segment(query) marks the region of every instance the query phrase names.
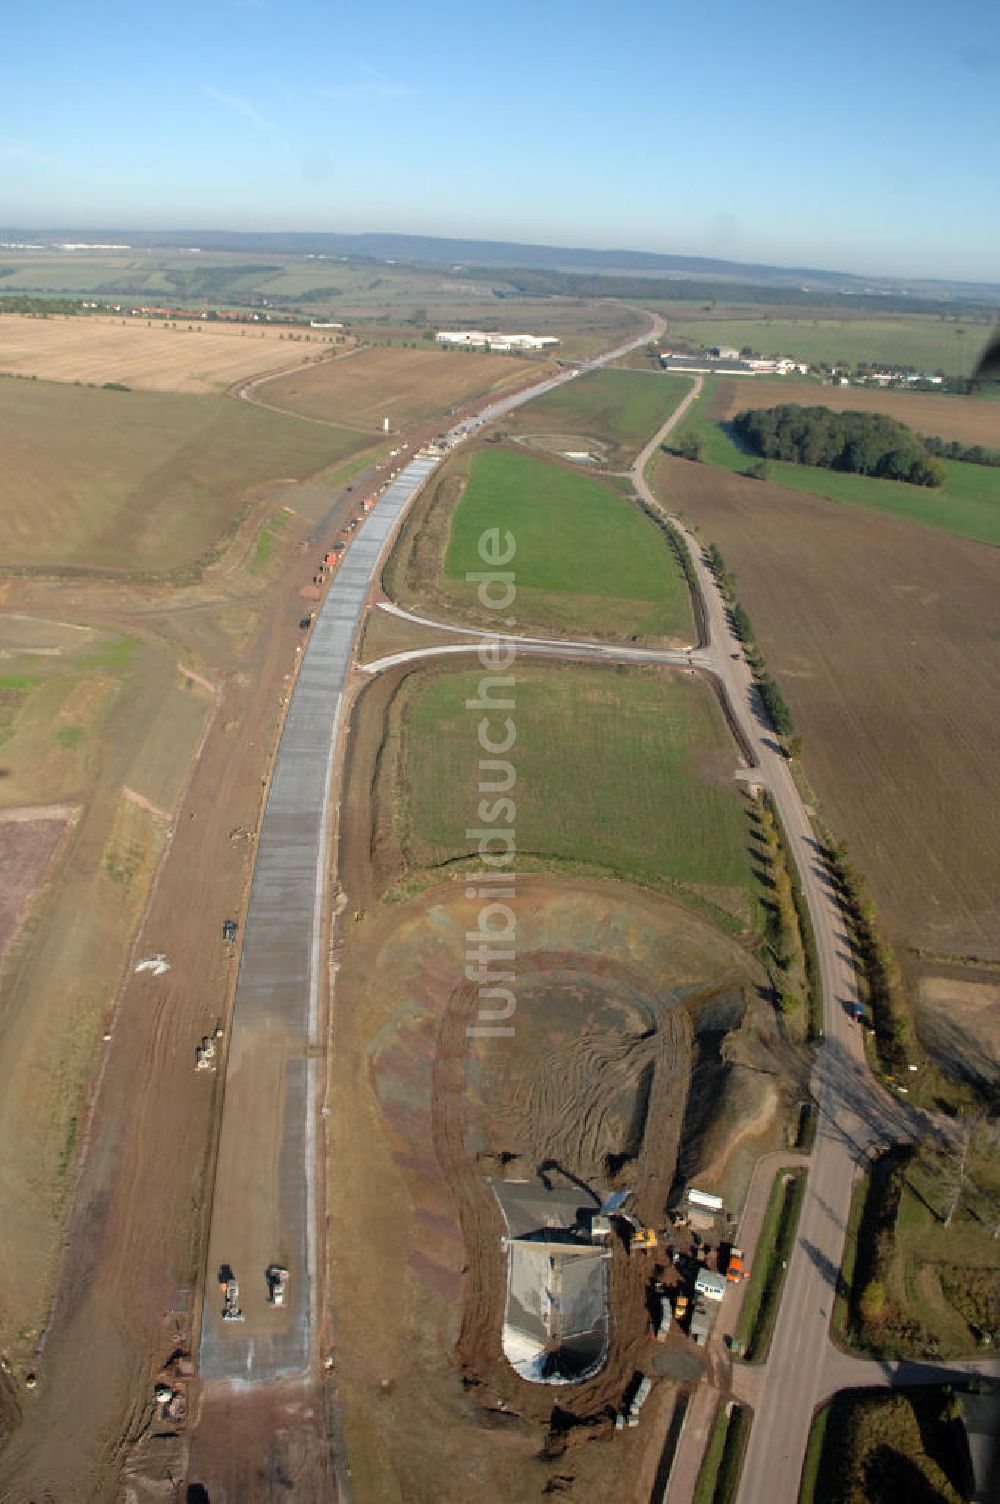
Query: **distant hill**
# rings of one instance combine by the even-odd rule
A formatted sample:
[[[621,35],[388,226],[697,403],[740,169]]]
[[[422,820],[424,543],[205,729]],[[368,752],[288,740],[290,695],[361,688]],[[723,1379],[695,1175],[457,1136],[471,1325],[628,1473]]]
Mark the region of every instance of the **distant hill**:
[[[861,276],[834,270],[776,266],[719,259],[624,250],[603,250],[376,232],[359,234],[315,232],[242,232],[219,230],[153,231],[69,228],[65,229],[0,229],[0,241],[51,244],[62,242],[125,244],[139,248],[195,248],[208,251],[271,255],[306,255],[438,265],[586,273],[650,279],[709,281],[864,297],[911,297],[922,300],[1000,303],[1000,284]]]

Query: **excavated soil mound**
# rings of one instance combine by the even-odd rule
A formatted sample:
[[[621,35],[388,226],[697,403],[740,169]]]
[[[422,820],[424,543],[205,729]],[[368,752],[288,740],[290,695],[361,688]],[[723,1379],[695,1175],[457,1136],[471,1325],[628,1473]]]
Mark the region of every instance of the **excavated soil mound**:
[[[438,1476],[446,1475],[450,1447],[487,1489],[492,1477],[484,1448],[502,1423],[509,1439],[508,1468],[520,1454],[536,1457],[557,1400],[563,1428],[610,1428],[613,1409],[649,1355],[646,1287],[656,1261],[614,1240],[609,1270],[610,1342],[607,1363],[594,1378],[554,1390],[520,1378],[503,1357],[501,1338],[506,1291],[503,1221],[489,1181],[501,1178],[586,1187],[600,1200],[613,1188],[631,1189],[630,1210],[661,1229],[678,1160],[698,1158],[698,1145],[728,1098],[726,1081],[753,1073],[723,1060],[720,1044],[763,1028],[756,963],[736,941],[660,897],[618,884],[535,876],[517,880],[513,1035],[475,1034],[483,1005],[477,981],[466,977],[466,936],[476,930],[480,902],[457,881],[371,915],[350,932],[336,986],[331,1183],[332,1216],[343,1230],[334,1247],[334,1309],[348,1422],[376,1432],[405,1496],[420,1496],[418,1437],[435,1431]],[[516,1499],[512,1478],[501,1472],[492,1482]],[[695,1101],[691,1081],[702,1082],[710,1100]],[[510,1432],[518,1416],[529,1430]]]

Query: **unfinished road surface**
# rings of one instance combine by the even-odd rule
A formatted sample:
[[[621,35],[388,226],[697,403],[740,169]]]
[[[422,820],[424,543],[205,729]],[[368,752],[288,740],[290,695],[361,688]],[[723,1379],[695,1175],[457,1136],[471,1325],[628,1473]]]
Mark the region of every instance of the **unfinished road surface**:
[[[200,1348],[201,1378],[272,1382],[309,1368],[312,1336],[318,1327],[316,1164],[317,1115],[321,1065],[320,994],[322,913],[326,892],[327,813],[343,691],[361,614],[386,544],[412,497],[441,460],[419,455],[379,497],[336,574],[312,631],[293,691],[271,781],[259,841],[236,992],[214,1192]],[[448,433],[443,449],[452,448],[487,423],[579,374],[575,369],[492,403]],[[290,1274],[285,1304],[269,1304],[265,1272],[270,1264],[282,1264]],[[238,1282],[242,1320],[223,1321],[222,1280],[233,1275]],[[649,332],[579,368],[595,369],[649,340]],[[653,337],[663,329],[657,318]]]
[[[315,623],[294,690],[271,781],[257,855],[238,980],[214,1198],[200,1355],[201,1376],[269,1380],[303,1370],[308,1364],[314,1297],[311,1273],[316,1267],[312,1138],[315,1130],[318,1059],[320,907],[327,840],[327,792],[343,691],[360,614],[384,544],[406,505],[438,461],[417,457],[386,490],[349,551]],[[222,1322],[222,1299],[215,1276],[228,1267],[238,1279],[244,1321]],[[291,1272],[286,1304],[279,1308],[268,1304],[265,1271],[274,1262]]]

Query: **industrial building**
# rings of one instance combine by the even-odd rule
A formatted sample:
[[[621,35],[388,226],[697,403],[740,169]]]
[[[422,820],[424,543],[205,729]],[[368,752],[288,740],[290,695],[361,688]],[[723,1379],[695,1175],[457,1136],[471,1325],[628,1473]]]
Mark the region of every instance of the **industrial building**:
[[[555,337],[545,337],[528,334],[506,334],[498,332],[470,331],[442,331],[435,334],[438,344],[453,348],[469,348],[501,353],[521,352],[526,353],[537,352],[557,345],[561,342]]]
[[[809,365],[786,356],[767,357],[741,356],[740,352],[728,347],[717,347],[701,351],[680,351],[660,350],[659,362],[662,369],[738,376],[808,374]]]
[[[550,1189],[528,1181],[510,1182],[491,1182],[508,1231],[502,1242],[507,1261],[507,1290],[502,1339],[504,1355],[517,1373],[530,1382],[554,1384],[575,1383],[597,1372],[606,1360],[608,1347],[608,1264],[611,1254],[599,1232],[600,1242],[593,1242],[592,1223],[600,1208],[577,1189]]]

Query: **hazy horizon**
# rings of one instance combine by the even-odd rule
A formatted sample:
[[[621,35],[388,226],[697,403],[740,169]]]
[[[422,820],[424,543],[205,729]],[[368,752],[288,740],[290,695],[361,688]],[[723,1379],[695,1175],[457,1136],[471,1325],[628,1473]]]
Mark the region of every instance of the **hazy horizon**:
[[[239,232],[396,233],[695,256],[903,278],[996,281],[1000,202],[993,156],[995,87],[1000,61],[995,12],[980,0],[957,0],[946,15],[922,0],[896,15],[896,7],[845,0],[835,26],[783,0],[764,13],[740,0],[696,9],[641,0],[617,11],[559,0],[541,9],[516,0],[497,15],[438,0],[416,10],[392,0],[378,12],[308,0],[225,0],[131,3],[109,0],[81,9],[64,0],[44,0],[41,12],[15,14],[8,30],[8,126],[0,129],[5,218],[12,224],[160,230],[223,227]]]

